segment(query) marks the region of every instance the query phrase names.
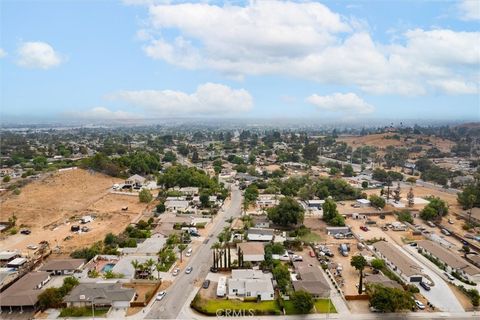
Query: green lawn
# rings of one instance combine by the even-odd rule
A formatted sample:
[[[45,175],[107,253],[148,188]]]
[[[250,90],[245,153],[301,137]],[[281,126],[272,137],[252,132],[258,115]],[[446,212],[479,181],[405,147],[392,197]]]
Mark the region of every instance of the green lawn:
[[[61,310],[60,317],[92,317],[92,311],[91,307],[70,307],[68,308],[64,308]],[[94,313],[95,317],[105,317],[106,313],[110,310],[107,308],[98,308],[100,309],[95,309]]]
[[[314,304],[316,312],[317,313],[327,313],[328,311],[329,299],[318,299],[320,300],[315,300],[315,304]],[[287,315],[292,315],[299,314],[299,313],[295,308],[293,305],[292,301],[284,301],[285,305],[285,311]],[[333,303],[330,303],[330,313],[335,313],[337,312]],[[313,309],[312,312],[313,314]]]
[[[248,314],[251,309],[254,313],[258,315],[265,314],[263,315],[272,314],[280,314],[280,309],[275,301],[248,302],[237,300],[215,299],[206,300],[197,298],[192,301],[192,307],[196,310],[202,313],[209,315],[216,315],[217,310],[229,310],[242,311]]]
[[[320,235],[316,234],[318,233],[312,232],[311,231],[306,234],[298,238],[301,240],[305,242],[318,242],[316,243],[323,241],[323,239]]]

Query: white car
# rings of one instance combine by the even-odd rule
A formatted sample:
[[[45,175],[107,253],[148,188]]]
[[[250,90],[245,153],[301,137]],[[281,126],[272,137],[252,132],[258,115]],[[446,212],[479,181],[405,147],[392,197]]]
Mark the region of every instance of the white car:
[[[165,291],[162,291],[158,293],[156,297],[156,300],[159,301],[163,299],[165,297],[166,293]]]
[[[28,247],[27,248],[31,250],[35,250],[38,249],[38,246],[31,244],[26,246]]]
[[[189,266],[191,267],[188,267],[185,271],[186,274],[190,274],[192,272],[193,268],[194,267]]]
[[[172,273],[173,276],[177,276],[179,274],[180,270],[179,268],[175,268]]]
[[[303,257],[298,255],[293,255],[292,260],[294,262],[299,261],[303,261]]]
[[[192,254],[192,248],[189,248],[186,252],[185,256],[186,254],[186,257],[190,257]]]
[[[418,309],[423,310],[425,309],[425,305],[420,301],[419,300],[415,300],[415,303]]]
[[[455,278],[449,273],[445,272],[444,274],[446,275],[448,279],[453,281]]]

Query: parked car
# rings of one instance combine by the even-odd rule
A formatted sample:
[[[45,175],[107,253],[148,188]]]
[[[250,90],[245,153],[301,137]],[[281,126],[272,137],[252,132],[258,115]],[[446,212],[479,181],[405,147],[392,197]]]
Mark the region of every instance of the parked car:
[[[31,233],[31,230],[27,229],[22,229],[20,232],[21,234],[28,235]]]
[[[420,301],[419,300],[415,300],[415,305],[416,305],[418,309],[423,310],[425,309],[425,305]]]
[[[212,266],[211,268],[210,266],[210,272],[215,273],[219,272],[218,271],[218,269]]]
[[[310,258],[311,257],[315,257],[315,255],[314,251],[309,251]]]
[[[450,219],[448,219],[448,223],[450,224],[454,224],[454,222]]]
[[[205,289],[207,289],[208,288],[210,284],[210,280],[205,280],[203,283],[202,287]]]
[[[71,227],[71,231],[74,232],[80,231],[80,226],[76,225],[72,225]]]
[[[190,274],[192,272],[193,268],[194,267],[189,266],[191,267],[188,267],[185,271],[186,274]]]
[[[429,285],[422,281],[419,283],[421,287],[425,289],[426,291],[430,291],[431,289]]]
[[[172,273],[173,276],[177,276],[179,274],[180,270],[179,268],[175,268]]]
[[[190,257],[192,254],[192,248],[189,248],[186,252],[185,256],[186,255],[188,257]]]
[[[442,230],[441,228],[441,232],[445,235],[448,236],[450,236],[450,232],[447,230],[443,228]]]
[[[81,229],[82,232],[86,232],[90,231],[89,227],[85,226],[84,225]]]
[[[364,226],[360,226],[360,229],[366,232],[369,230],[368,227]]]
[[[410,246],[415,247],[417,246],[417,243],[416,242],[412,242],[411,241]]]
[[[429,221],[427,221],[427,225],[431,227],[435,227],[436,226],[433,222]]]
[[[162,291],[158,293],[156,297],[156,300],[159,301],[163,299],[165,297],[166,293],[165,291]]]
[[[299,255],[293,255],[292,260],[294,262],[299,261],[303,261],[303,257]]]
[[[453,281],[455,279],[450,273],[444,272],[444,273],[447,277],[448,279]]]
[[[27,248],[31,250],[35,250],[38,249],[38,246],[31,244],[26,246],[28,247]]]

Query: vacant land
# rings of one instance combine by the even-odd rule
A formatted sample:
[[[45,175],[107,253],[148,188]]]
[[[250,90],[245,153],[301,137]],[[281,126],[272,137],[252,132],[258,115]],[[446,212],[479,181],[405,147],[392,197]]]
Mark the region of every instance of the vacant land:
[[[37,244],[43,240],[49,241],[51,247],[60,246],[62,252],[67,253],[74,249],[85,246],[102,239],[107,232],[119,233],[135,218],[145,210],[146,205],[139,203],[138,198],[134,196],[110,194],[108,189],[115,183],[119,183],[119,179],[84,170],[79,169],[55,173],[43,179],[32,183],[24,187],[20,195],[8,195],[1,199],[0,212],[2,212],[2,220],[6,220],[14,214],[17,218],[17,226],[28,228],[33,232],[29,235],[18,234],[11,236],[4,235],[0,241],[0,247],[7,249],[15,249],[24,250],[28,244]],[[94,221],[87,224],[91,231],[78,234],[70,232],[71,225],[78,223],[79,218],[84,215],[91,215],[95,217]],[[120,210],[125,206],[129,206],[127,211]]]
[[[357,148],[361,146],[373,146],[377,147],[381,150],[386,148],[387,146],[402,147],[408,148],[416,145],[421,146],[425,149],[429,149],[435,147],[444,152],[449,152],[454,143],[449,140],[431,136],[419,135],[409,135],[407,140],[405,135],[400,135],[400,139],[394,139],[393,137],[396,133],[384,133],[380,134],[374,134],[363,136],[349,136],[339,137],[337,141],[346,143],[354,148]],[[422,139],[424,142],[429,141],[426,143],[417,143],[417,139]]]

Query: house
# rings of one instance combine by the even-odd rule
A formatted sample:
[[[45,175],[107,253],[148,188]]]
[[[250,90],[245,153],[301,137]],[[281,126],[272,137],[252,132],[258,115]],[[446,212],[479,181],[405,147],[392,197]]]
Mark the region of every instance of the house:
[[[380,273],[376,274],[365,274],[363,281],[365,285],[365,286],[369,284],[378,284],[386,287],[393,288],[402,289],[403,291],[403,288],[399,283],[395,281],[390,279],[384,275]]]
[[[270,223],[268,217],[265,215],[261,215],[259,216],[252,216],[253,224],[254,228],[268,228],[270,227]]]
[[[125,185],[130,187],[139,189],[140,188],[143,186],[146,180],[147,179],[137,174],[133,175],[125,180]]]
[[[256,298],[263,301],[274,300],[274,290],[272,282],[272,275],[269,273],[264,273],[260,270],[246,269],[234,269],[232,272],[232,277],[228,279],[228,296],[238,296],[248,298]]]
[[[310,210],[322,210],[322,207],[325,201],[326,200],[320,200],[312,199],[314,200],[309,200],[305,201],[305,209]]]
[[[20,257],[20,253],[16,251],[3,251],[1,252],[0,253],[0,266],[4,266],[8,264],[8,262],[9,262],[16,258]]]
[[[295,291],[305,291],[311,294],[315,298],[328,298],[330,295],[330,287],[322,271],[318,265],[314,265],[308,262],[302,262],[293,262],[295,270],[297,276],[296,280],[292,281],[292,284]]]
[[[357,199],[356,201],[356,205],[362,208],[369,207],[371,206],[370,200],[366,199]]]
[[[250,241],[272,241],[274,237],[274,231],[273,229],[255,228],[250,228],[248,231],[247,235],[247,239]]]
[[[83,259],[54,259],[56,260],[51,260],[44,264],[39,270],[42,271],[48,272],[53,275],[65,275],[72,274],[76,272],[80,272],[85,263]]]
[[[216,293],[217,297],[224,297],[226,294],[226,281],[227,281],[226,277],[222,276],[221,278],[220,276],[218,282],[217,287],[217,291]]]
[[[0,294],[0,307],[1,311],[6,311],[10,312],[15,311],[33,311],[37,310],[38,296],[43,292],[42,287],[50,280],[50,276],[48,272],[30,272],[17,281]]]
[[[199,188],[197,187],[182,187],[184,188],[180,188],[180,193],[181,191],[184,195],[195,196],[193,195],[198,195],[199,191]]]
[[[453,252],[432,241],[428,240],[417,241],[418,248],[424,253],[439,260],[444,263],[447,272],[457,272],[457,273],[471,281],[480,282],[480,269],[464,260],[459,256]]]
[[[187,210],[189,206],[189,202],[185,200],[172,200],[170,201],[166,201],[165,204],[166,210],[169,212],[176,212],[178,211],[183,212],[187,211]]]
[[[264,261],[265,252],[263,243],[257,242],[246,242],[244,243],[238,243],[237,246],[243,258],[243,261],[248,262],[259,262]]]
[[[8,262],[6,266],[8,267],[17,269],[23,266],[27,261],[27,259],[26,258],[18,257]]]
[[[423,280],[422,268],[413,260],[409,257],[404,254],[397,248],[391,244],[385,241],[378,241],[373,244],[374,251],[399,275],[407,282],[419,282]]]
[[[92,300],[94,306],[121,308],[128,308],[135,297],[135,290],[131,288],[124,288],[121,283],[82,283],[73,288],[72,290],[64,299],[64,301],[68,307],[90,307],[92,304]]]
[[[281,196],[273,194],[260,194],[257,199],[256,202],[256,206],[259,208],[265,209],[266,208],[270,208],[276,206],[279,202],[279,198],[281,198]]]

